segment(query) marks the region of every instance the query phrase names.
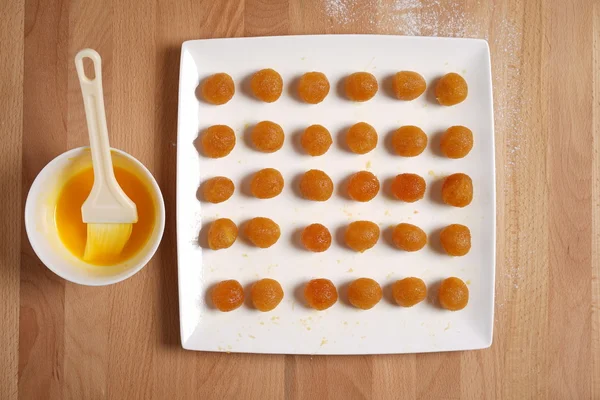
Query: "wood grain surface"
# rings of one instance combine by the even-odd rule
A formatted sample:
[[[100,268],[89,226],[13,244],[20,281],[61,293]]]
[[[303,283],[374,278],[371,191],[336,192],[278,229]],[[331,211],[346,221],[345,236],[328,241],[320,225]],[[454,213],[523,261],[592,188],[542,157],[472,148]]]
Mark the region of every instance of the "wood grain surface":
[[[0,243],[0,399],[186,399],[234,398],[253,399],[401,399],[600,399],[600,1],[543,0],[467,1],[421,0],[230,0],[129,1],[125,0],[0,0],[0,211],[2,215]],[[179,340],[174,210],[177,95],[180,45],[184,40],[200,38],[318,33],[372,33],[475,37],[488,39],[492,53],[496,139],[498,231],[494,344],[487,350],[467,352],[359,357],[251,355],[188,352],[181,349]],[[24,232],[22,213],[26,194],[35,176],[47,162],[65,150],[87,144],[87,133],[73,57],[83,47],[97,48],[103,58],[104,88],[112,143],[141,160],[157,177],[166,201],[168,216],[163,244],[149,266],[124,283],[94,289],[64,282],[43,266],[33,252]]]

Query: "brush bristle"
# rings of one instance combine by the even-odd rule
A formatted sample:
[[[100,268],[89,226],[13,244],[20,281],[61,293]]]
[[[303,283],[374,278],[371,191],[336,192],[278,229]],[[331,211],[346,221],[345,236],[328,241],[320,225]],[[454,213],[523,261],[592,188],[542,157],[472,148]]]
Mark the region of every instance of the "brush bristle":
[[[84,255],[84,260],[91,263],[99,264],[113,260],[120,255],[129,239],[132,232],[132,224],[116,223],[91,223],[87,225],[87,237]]]

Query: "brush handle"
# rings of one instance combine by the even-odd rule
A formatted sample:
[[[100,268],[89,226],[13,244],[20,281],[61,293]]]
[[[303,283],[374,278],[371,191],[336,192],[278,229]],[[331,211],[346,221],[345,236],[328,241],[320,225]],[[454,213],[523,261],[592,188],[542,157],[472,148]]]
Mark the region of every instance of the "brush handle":
[[[84,104],[90,143],[94,175],[94,185],[88,198],[82,207],[82,214],[84,222],[91,223],[111,222],[115,223],[122,222],[129,223],[137,221],[137,213],[135,205],[122,190],[117,181],[114,172],[111,155],[103,96],[102,82],[101,59],[100,55],[93,49],[83,49],[75,56],[75,63],[80,83]],[[85,73],[83,62],[83,58],[89,58],[93,64],[95,77],[91,80]]]
[[[77,53],[75,58],[75,62],[83,97],[90,143],[95,180],[106,181],[112,180],[116,183],[111,157],[106,116],[103,98],[101,59],[100,55],[93,49],[84,49]],[[83,62],[83,58],[89,58],[93,63],[94,71],[95,75],[94,79],[90,79],[85,73]]]

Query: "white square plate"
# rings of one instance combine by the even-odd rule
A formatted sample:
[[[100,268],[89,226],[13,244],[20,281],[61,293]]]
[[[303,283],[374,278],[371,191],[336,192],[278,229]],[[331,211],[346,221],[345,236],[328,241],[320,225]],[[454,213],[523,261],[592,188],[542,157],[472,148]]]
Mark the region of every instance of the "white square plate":
[[[492,345],[495,254],[495,170],[491,75],[489,49],[484,40],[363,35],[299,36],[199,40],[185,42],[182,47],[179,96],[177,182],[177,232],[181,337],[185,349],[212,351],[303,354],[355,354],[406,353],[477,349]],[[238,224],[257,216],[269,217],[281,225],[281,238],[271,249],[255,249],[239,239],[227,250],[213,251],[201,248],[198,237],[202,227],[219,217],[228,217]],[[423,75],[429,85],[444,73],[456,72],[464,76],[469,86],[469,98],[453,108],[436,105],[429,86],[426,94],[411,102],[394,100],[382,89],[385,78],[400,70],[414,70]],[[405,221],[419,226],[429,235],[430,243],[423,250],[410,254],[392,248],[383,234],[377,246],[359,255],[340,244],[340,231],[353,220],[370,220],[380,224],[383,233],[390,226]],[[260,313],[247,304],[230,313],[215,311],[207,300],[210,287],[223,279],[238,279],[246,289],[257,279],[266,277],[279,280],[286,294],[281,304],[272,312]],[[228,157],[211,159],[199,155],[194,143],[202,129],[215,124],[228,124],[237,133],[237,145]],[[389,133],[403,125],[418,125],[429,135],[429,145],[423,154],[412,159],[392,155],[386,147]],[[278,101],[268,104],[252,99],[242,85],[257,69],[274,68],[284,78],[284,93]],[[333,197],[325,203],[307,201],[297,195],[293,183],[299,175],[312,168],[325,170],[337,186]],[[281,195],[267,201],[245,195],[241,182],[264,167],[278,168],[287,183]],[[449,173],[466,172],[474,181],[474,201],[462,210],[439,203],[441,180]],[[195,92],[201,79],[218,72],[230,73],[236,84],[236,94],[229,103],[217,107],[197,100]],[[308,71],[323,71],[333,87],[326,99],[318,105],[302,104],[293,97],[293,80]],[[453,160],[438,156],[439,134],[451,125],[465,125],[474,132],[474,148],[466,158]],[[303,284],[316,276],[331,279],[338,288],[341,301],[321,313],[305,307],[301,296]],[[385,182],[402,172],[413,172],[425,177],[428,187],[424,200],[410,204],[388,198]],[[372,277],[384,287],[384,299],[372,310],[362,311],[346,304],[345,286],[358,277]],[[287,136],[282,150],[268,155],[254,150],[247,144],[249,130],[260,120],[273,120],[282,126]],[[461,277],[470,287],[470,302],[465,309],[456,313],[443,310],[435,302],[437,282],[449,276]],[[372,72],[380,83],[380,92],[366,103],[352,103],[339,94],[339,84],[346,75],[358,71]],[[368,168],[382,181],[382,191],[370,202],[360,203],[345,199],[341,183],[352,173]],[[421,277],[429,287],[429,299],[411,308],[402,308],[391,303],[389,286],[396,280],[409,276]],[[439,253],[439,237],[434,232],[451,223],[466,224],[472,232],[472,249],[465,257],[452,257]],[[374,126],[380,138],[378,147],[366,155],[349,154],[340,142],[347,127],[362,120]],[[310,124],[322,124],[331,131],[335,143],[325,155],[311,158],[298,150],[297,135]],[[315,221],[327,225],[335,239],[329,251],[317,254],[302,250],[296,241],[298,230]],[[198,201],[197,187],[206,179],[221,175],[231,178],[237,187],[231,199],[218,205]]]

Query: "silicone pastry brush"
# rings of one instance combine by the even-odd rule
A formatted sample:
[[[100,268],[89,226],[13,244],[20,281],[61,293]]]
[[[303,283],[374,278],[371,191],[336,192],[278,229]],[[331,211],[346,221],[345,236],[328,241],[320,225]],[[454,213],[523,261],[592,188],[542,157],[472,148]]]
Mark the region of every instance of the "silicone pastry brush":
[[[84,255],[85,261],[97,264],[103,264],[109,262],[121,253],[131,235],[133,225],[138,219],[136,205],[125,193],[119,185],[115,176],[112,162],[103,97],[101,69],[101,56],[93,49],[83,49],[76,55],[75,62],[83,97],[90,143],[94,180],[92,190],[82,206],[81,210],[83,222],[87,224],[87,237]],[[93,79],[88,78],[85,73],[83,63],[83,58],[89,58],[93,63],[95,75]]]

